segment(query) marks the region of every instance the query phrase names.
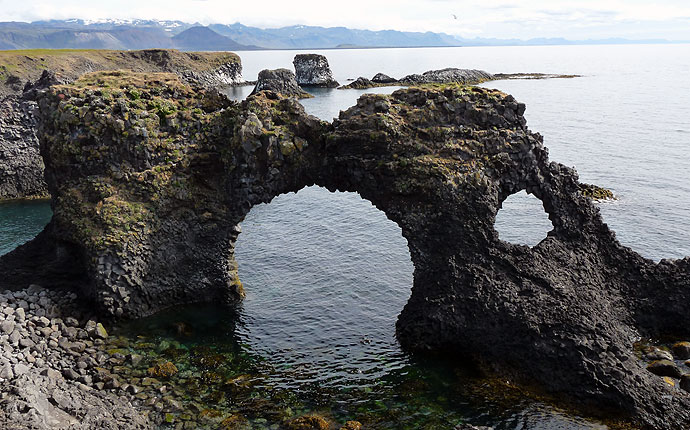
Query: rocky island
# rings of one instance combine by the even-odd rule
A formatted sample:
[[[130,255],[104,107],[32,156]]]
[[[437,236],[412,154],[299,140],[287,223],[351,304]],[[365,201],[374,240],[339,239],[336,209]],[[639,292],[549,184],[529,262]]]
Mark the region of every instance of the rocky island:
[[[184,303],[221,300],[235,304],[245,296],[233,252],[241,221],[253,206],[316,183],[333,191],[357,191],[402,228],[415,268],[411,298],[399,316],[396,336],[408,351],[449,354],[472,361],[484,371],[526,387],[536,387],[561,403],[582,412],[628,423],[643,429],[668,430],[687,427],[690,422],[690,394],[686,377],[664,362],[653,366],[638,357],[640,338],[689,337],[690,258],[655,263],[620,245],[591,200],[592,189],[579,183],[576,171],[550,160],[541,136],[526,128],[525,105],[498,91],[459,85],[432,85],[399,90],[390,95],[364,95],[331,124],[308,115],[296,100],[271,91],[259,91],[238,105],[212,92],[191,88],[174,75],[101,72],[85,75],[72,84],[54,86],[39,95],[39,138],[55,217],[38,238],[0,259],[0,287],[17,290],[34,283],[51,287],[57,282],[93,306],[100,319],[136,318]],[[540,199],[554,227],[547,238],[532,248],[501,242],[494,227],[497,212],[508,196],[524,190]],[[5,384],[6,404],[19,395]],[[119,385],[108,391],[131,399]],[[96,372],[87,366],[81,377]],[[647,349],[652,358],[663,355]]]

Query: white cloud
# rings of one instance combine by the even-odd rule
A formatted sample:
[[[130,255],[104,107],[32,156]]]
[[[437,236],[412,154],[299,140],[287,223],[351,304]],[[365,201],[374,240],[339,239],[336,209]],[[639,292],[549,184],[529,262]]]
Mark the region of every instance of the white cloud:
[[[690,4],[685,0],[658,0],[652,3],[641,0],[582,0],[575,2],[567,0],[377,0],[351,0],[345,3],[326,3],[321,0],[304,0],[300,1],[256,0],[249,2],[222,0],[110,0],[103,1],[65,0],[58,1],[35,0],[0,0],[0,21],[24,21],[75,18],[89,19],[110,18],[138,18],[179,20],[206,24],[242,22],[247,25],[270,27],[298,24],[330,26],[345,26],[356,28],[443,32],[465,36],[532,38],[561,36],[571,38],[602,37],[653,37],[690,40]]]

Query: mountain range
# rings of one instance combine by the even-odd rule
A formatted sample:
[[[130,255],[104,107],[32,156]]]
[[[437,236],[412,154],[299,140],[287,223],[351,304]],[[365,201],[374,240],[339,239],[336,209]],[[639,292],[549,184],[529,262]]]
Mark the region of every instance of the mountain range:
[[[528,40],[479,38],[467,39],[442,33],[424,32],[407,32],[392,30],[375,31],[351,29],[344,27],[293,26],[263,29],[239,24],[213,24],[209,26],[178,21],[140,20],[106,20],[92,21],[72,19],[30,22],[0,22],[0,49],[34,49],[38,48],[53,49],[70,48],[93,49],[115,49],[122,50],[156,48],[175,48],[187,51],[210,51],[272,49],[312,49],[394,47],[437,47],[460,46],[538,45],[637,43],[670,43],[665,40],[638,40],[616,39],[572,41],[558,38],[552,39],[545,38]]]

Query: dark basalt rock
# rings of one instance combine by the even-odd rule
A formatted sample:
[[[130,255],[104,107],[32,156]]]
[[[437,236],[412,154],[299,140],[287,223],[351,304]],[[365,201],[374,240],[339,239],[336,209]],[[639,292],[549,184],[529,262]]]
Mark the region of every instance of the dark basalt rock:
[[[294,57],[293,64],[295,69],[297,82],[300,86],[306,86],[330,88],[335,88],[340,85],[333,77],[331,69],[325,56],[317,54],[299,54]]]
[[[649,372],[632,348],[640,338],[670,335],[686,339],[690,326],[690,259],[653,263],[619,244],[590,198],[582,195],[575,170],[549,160],[541,136],[525,128],[524,105],[498,91],[469,87],[413,88],[386,95],[365,95],[330,125],[306,114],[297,100],[264,90],[237,105],[186,87],[170,75],[103,74],[84,77],[74,85],[54,87],[41,97],[41,143],[55,217],[33,247],[50,246],[45,258],[72,255],[71,266],[85,274],[79,285],[83,297],[90,298],[103,315],[137,317],[182,303],[217,300],[238,301],[243,295],[233,251],[240,224],[252,206],[315,183],[331,190],[356,191],[402,227],[415,268],[412,294],[397,322],[397,338],[409,351],[432,351],[467,358],[513,382],[534,384],[586,411],[624,418],[644,428],[660,430],[687,428],[690,423],[690,395]],[[532,248],[501,242],[494,226],[496,214],[507,197],[524,189],[541,200],[554,226],[548,237]],[[0,286],[12,285],[11,264],[20,264],[24,246],[0,261]],[[24,259],[38,277],[42,268]],[[101,86],[107,85],[111,99],[103,99]]]
[[[279,69],[271,70],[265,69],[259,73],[257,82],[255,87],[251,94],[251,96],[261,91],[270,91],[279,93],[285,96],[293,96],[299,98],[309,98],[313,96],[303,90],[298,84],[295,78],[295,74],[291,71],[287,69]]]
[[[15,95],[9,95],[0,100],[0,199],[11,199],[33,197],[48,197],[47,186],[43,177],[44,163],[40,156],[38,139],[36,135],[36,124],[37,103]]]
[[[677,358],[683,360],[690,359],[690,342],[686,341],[678,342],[672,346],[673,353]]]
[[[397,81],[396,79],[382,73],[378,73],[370,80],[375,83],[386,84],[396,83]]]
[[[661,376],[666,376],[678,379],[682,376],[682,372],[676,365],[673,361],[667,360],[659,360],[651,363],[647,366],[647,370],[656,375]]]
[[[451,83],[456,83],[469,85],[480,83],[494,79],[493,75],[481,70],[470,69],[446,68],[445,69],[428,71],[422,74],[414,74],[408,75],[399,80],[400,84],[410,85],[436,83],[442,84]]]

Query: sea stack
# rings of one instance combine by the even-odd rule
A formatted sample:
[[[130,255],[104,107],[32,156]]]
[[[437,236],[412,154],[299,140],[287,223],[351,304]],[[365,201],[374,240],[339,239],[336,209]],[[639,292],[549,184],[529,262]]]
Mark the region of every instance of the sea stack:
[[[334,79],[326,57],[318,54],[299,54],[294,57],[293,63],[296,73],[297,83],[301,86],[307,86],[329,88],[336,88],[340,84]]]
[[[261,71],[258,76],[257,84],[251,94],[252,95],[256,94],[261,91],[267,90],[282,94],[286,96],[293,96],[299,98],[308,98],[313,97],[299,86],[294,73],[287,69],[282,68],[273,70],[266,69]]]

